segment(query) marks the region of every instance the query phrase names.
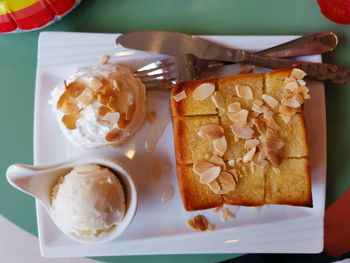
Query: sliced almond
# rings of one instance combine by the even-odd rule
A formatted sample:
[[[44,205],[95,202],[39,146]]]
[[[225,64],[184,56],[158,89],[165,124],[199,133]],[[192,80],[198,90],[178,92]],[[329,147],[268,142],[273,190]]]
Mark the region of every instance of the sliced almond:
[[[263,118],[268,119],[272,117],[273,117],[274,113],[272,111],[268,111],[263,113]]]
[[[213,95],[212,96],[212,100],[215,106],[220,110],[225,110],[225,103],[222,95],[219,91],[215,91]]]
[[[241,110],[241,106],[239,102],[233,102],[235,103],[230,103],[232,104],[228,105],[227,110],[229,113],[233,113],[237,112]]]
[[[235,160],[233,159],[228,160],[227,162],[230,167],[234,167],[235,165]]]
[[[85,107],[92,103],[94,101],[95,97],[95,91],[91,88],[87,88],[79,97],[79,101],[83,107]]]
[[[295,97],[297,96],[293,96],[293,97],[288,98],[284,101],[284,105],[285,105],[292,108],[298,108],[302,105],[301,104],[297,98]]]
[[[80,112],[73,114],[65,115],[62,117],[62,121],[65,126],[68,130],[73,130],[77,128],[77,126],[76,124],[80,116]]]
[[[251,163],[257,166],[261,165],[260,164],[259,158],[260,154],[260,150],[259,152],[258,150],[251,161]]]
[[[253,161],[250,162],[250,167],[251,173],[255,173],[255,165]]]
[[[120,113],[118,112],[109,112],[105,114],[101,119],[106,122],[110,124],[108,125],[116,124],[118,121],[120,117]]]
[[[296,108],[292,108],[288,106],[282,105],[280,105],[279,110],[280,113],[286,116],[291,116],[297,113],[298,111],[298,109]]]
[[[247,123],[248,111],[245,109],[243,109],[239,111],[234,113],[228,113],[227,115],[230,120],[235,123],[239,123],[243,125],[245,125]]]
[[[256,151],[256,147],[253,148],[246,153],[243,157],[242,162],[245,163],[246,163],[252,160]]]
[[[117,80],[113,79],[112,82],[113,91],[115,92],[119,92],[120,90],[120,88]]]
[[[267,137],[266,133],[264,134],[262,134],[258,136],[258,140],[259,139],[261,143],[266,142]]]
[[[86,88],[86,84],[81,82],[74,81],[70,83],[69,83],[67,87],[66,86],[66,90],[71,97],[75,98],[82,94],[83,92]]]
[[[225,170],[226,169],[226,165],[223,159],[220,157],[216,155],[214,155],[209,159],[209,163],[210,162],[216,165],[221,167],[222,170]]]
[[[267,151],[267,157],[270,162],[274,165],[279,166],[283,160],[283,159],[277,152],[273,151]]]
[[[284,84],[288,82],[289,82],[297,81],[296,78],[290,75],[289,76],[285,78],[284,83]]]
[[[236,169],[233,168],[226,171],[226,172],[230,173],[233,177],[236,183],[238,183],[240,175],[239,171]]]
[[[244,166],[243,168],[242,166],[242,173],[240,173],[240,179],[242,177],[249,176],[249,174],[247,169],[248,168]]]
[[[304,98],[302,94],[302,90],[300,93],[295,93],[294,95],[296,100],[301,104],[305,103],[304,102]]]
[[[280,169],[276,167],[272,167],[272,171],[276,174],[280,174]]]
[[[224,192],[228,192],[233,191],[236,189],[236,184],[235,180],[231,174],[225,171],[221,172],[219,177],[218,179],[221,184],[221,187]]]
[[[254,103],[251,109],[253,111],[257,113],[264,113],[270,110],[269,109],[267,106],[263,105],[259,107],[257,107]]]
[[[264,122],[259,119],[256,118],[252,120],[253,123],[256,127],[260,134],[262,134],[266,133],[266,128]]]
[[[258,163],[260,163],[267,158],[266,150],[261,148],[260,149],[260,150],[257,154],[257,159]]]
[[[300,88],[302,89],[302,93],[304,100],[309,99],[311,98],[309,94],[309,89],[305,86],[301,86]]]
[[[185,90],[182,91],[171,97],[177,102],[178,102],[182,100],[187,98],[187,96]]]
[[[115,128],[108,132],[106,136],[105,135],[105,140],[111,142],[116,141],[121,139],[122,137],[123,132],[118,128]]]
[[[269,161],[265,160],[262,160],[259,166],[260,167],[263,169],[267,169],[268,168],[270,164]]]
[[[235,89],[236,89],[237,96],[241,98],[247,99],[248,100],[252,100],[253,98],[253,93],[251,87],[247,85],[236,85]]]
[[[103,55],[100,60],[100,64],[103,65],[107,64],[110,58],[110,55]]]
[[[215,154],[219,155],[220,157],[224,155],[227,149],[227,141],[225,137],[226,136],[222,136],[222,137],[218,139],[214,139],[213,141],[214,151],[215,149]]]
[[[199,180],[201,184],[208,184],[215,180],[220,174],[221,170],[221,167],[219,166],[214,166],[203,172],[200,176]]]
[[[301,79],[298,79],[297,81],[300,86],[306,86],[306,84],[305,80]]]
[[[245,127],[238,123],[237,123],[230,126],[233,133],[236,136],[243,139],[251,139],[253,137],[254,131],[254,130],[248,127]]]
[[[196,215],[198,216],[195,216],[193,220],[196,225],[201,231],[205,231],[207,228],[209,224],[207,220],[204,216],[200,215]]]
[[[201,84],[194,90],[192,95],[194,100],[199,101],[204,100],[211,96],[212,94],[215,90],[215,85],[212,83],[208,83],[210,82]]]
[[[222,211],[221,218],[222,221],[224,221],[232,220],[236,217],[234,213],[232,212],[226,207],[226,209],[225,207]]]
[[[202,215],[198,215],[193,218],[194,219],[189,219],[187,222],[188,226],[195,230],[202,231],[210,230],[210,231],[214,229],[216,227],[213,225],[208,223],[207,219]]]
[[[284,123],[287,124],[291,121],[291,116],[287,116],[283,114],[280,114],[280,116]]]
[[[297,79],[298,80],[302,79],[303,78],[307,75],[306,74],[303,70],[297,68],[293,68],[292,72],[290,73],[290,77],[291,76]]]
[[[80,110],[79,106],[74,102],[68,102],[64,104],[59,110],[63,113],[68,115],[73,114],[75,114],[79,112]]]
[[[264,119],[266,118],[262,119],[265,120],[266,125],[270,128],[272,129],[279,130],[280,130],[280,126],[277,123],[273,117],[267,117],[269,118]]]
[[[260,99],[257,99],[253,101],[253,105],[254,105],[258,108],[259,108],[264,105],[264,101]]]
[[[193,170],[197,175],[201,175],[203,173],[207,170],[215,166],[213,163],[202,161],[198,161],[200,162],[195,162],[193,165]]]
[[[218,194],[220,192],[221,188],[219,184],[215,179],[213,182],[212,180],[212,182],[208,184],[209,188],[215,193]]]
[[[100,80],[96,78],[92,78],[90,82],[91,88],[96,91],[96,90],[100,89],[103,85],[103,84]]]
[[[111,112],[111,109],[108,107],[102,105],[102,106],[99,107],[98,112],[98,116],[102,117],[104,116],[109,112]]]
[[[284,143],[284,142],[279,140],[267,139],[267,141],[265,143],[266,147],[268,150],[277,151],[283,148],[285,144]]]
[[[249,151],[251,149],[258,146],[260,143],[261,142],[257,139],[250,139],[246,140],[244,144],[244,148]]]
[[[212,140],[220,138],[224,136],[224,130],[220,125],[216,124],[209,124],[199,128],[199,130],[197,134],[201,137],[208,140]]]
[[[279,104],[279,102],[273,97],[269,95],[265,94],[262,95],[262,100],[268,105],[272,108],[274,108],[278,106]]]
[[[292,81],[285,83],[283,87],[285,90],[289,90],[293,91],[295,89],[299,87],[298,82],[296,81]]]

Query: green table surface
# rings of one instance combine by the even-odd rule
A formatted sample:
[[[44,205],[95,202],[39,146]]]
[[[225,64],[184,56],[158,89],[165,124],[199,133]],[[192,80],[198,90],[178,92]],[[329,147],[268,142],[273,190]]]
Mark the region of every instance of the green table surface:
[[[5,173],[8,166],[16,162],[31,164],[33,160],[33,112],[38,38],[40,31],[63,31],[117,33],[139,30],[166,30],[179,31],[191,34],[224,35],[297,35],[323,31],[333,31],[339,35],[340,43],[335,52],[323,56],[325,62],[341,64],[350,68],[350,25],[340,25],[332,22],[321,15],[316,0],[268,0],[264,1],[258,0],[145,0],[141,1],[121,0],[84,0],[79,6],[60,21],[39,31],[25,33],[0,35],[0,118],[1,122],[0,135],[0,167],[1,171],[0,182],[0,213],[14,223],[30,233],[37,235],[34,199],[16,190],[7,183]],[[327,206],[334,202],[350,186],[350,96],[350,83],[343,85],[326,85],[327,129],[328,140],[327,185]],[[235,257],[239,254],[213,254],[209,255],[184,255],[103,257],[95,258],[105,262],[190,262],[194,261],[213,262]]]

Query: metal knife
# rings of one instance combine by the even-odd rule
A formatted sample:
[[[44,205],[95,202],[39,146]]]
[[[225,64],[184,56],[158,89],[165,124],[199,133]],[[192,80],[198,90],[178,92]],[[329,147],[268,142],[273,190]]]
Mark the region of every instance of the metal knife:
[[[350,78],[350,69],[337,65],[328,64],[297,61],[286,59],[276,58],[264,56],[241,50],[229,48],[224,46],[204,39],[197,36],[192,36],[176,32],[154,31],[140,31],[127,33],[122,35],[117,38],[116,42],[121,45],[128,48],[165,54],[173,56],[177,56],[187,54],[192,54],[202,59],[223,61],[228,62],[244,63],[274,69],[290,67],[298,67],[307,73],[308,77],[319,80],[325,80],[333,83],[340,84],[347,82]]]

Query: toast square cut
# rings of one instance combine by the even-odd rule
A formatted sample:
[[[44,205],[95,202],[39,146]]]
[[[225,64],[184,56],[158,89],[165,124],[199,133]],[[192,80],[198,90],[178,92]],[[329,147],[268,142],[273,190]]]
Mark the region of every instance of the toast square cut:
[[[173,118],[174,136],[174,142],[175,154],[177,162],[181,164],[188,164],[193,163],[197,161],[204,160],[209,153],[213,153],[214,151],[213,143],[210,141],[198,136],[198,130],[203,126],[210,124],[219,124],[219,117],[214,115],[212,116],[206,116],[184,117],[177,117]]]
[[[273,167],[269,167],[266,173],[266,204],[283,204],[303,206],[312,206],[311,182],[310,173],[310,164],[308,159],[304,158],[287,158],[289,159],[284,159],[280,166],[277,169]]]
[[[184,207],[188,211],[201,210],[221,206],[223,203],[223,199],[221,195],[213,193],[213,192],[208,185],[200,184],[199,181],[199,175],[195,174],[192,168],[192,165],[187,165],[177,164],[177,172],[180,194],[182,198]]]
[[[201,101],[198,101],[193,98],[193,92],[200,84],[207,83],[213,83],[215,86],[216,80],[214,79],[212,80],[196,80],[188,82],[182,82],[174,86],[172,89],[171,95],[172,97],[181,92],[185,91],[187,98],[177,102],[173,99],[170,100],[171,107],[173,116],[188,116],[209,115],[213,115],[217,114],[217,110],[211,98],[211,97]]]

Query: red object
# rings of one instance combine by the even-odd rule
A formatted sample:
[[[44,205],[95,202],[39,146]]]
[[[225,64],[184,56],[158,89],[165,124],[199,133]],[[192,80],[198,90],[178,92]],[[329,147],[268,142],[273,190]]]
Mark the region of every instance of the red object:
[[[49,5],[56,15],[61,15],[67,12],[73,8],[76,3],[76,1],[74,0],[64,0],[66,1],[58,0],[45,0],[46,4]]]
[[[37,1],[21,9],[12,11],[10,10],[6,13],[0,15],[0,33],[6,33],[15,31],[26,30],[24,31],[30,30],[37,29],[49,24],[57,20],[67,13],[78,4],[81,0],[37,0]]]
[[[323,15],[334,22],[341,24],[350,24],[350,0],[318,0],[318,4],[320,8]]]
[[[343,255],[350,251],[350,188],[339,199],[326,210],[325,217],[324,249],[325,253],[333,257],[338,257]]]

